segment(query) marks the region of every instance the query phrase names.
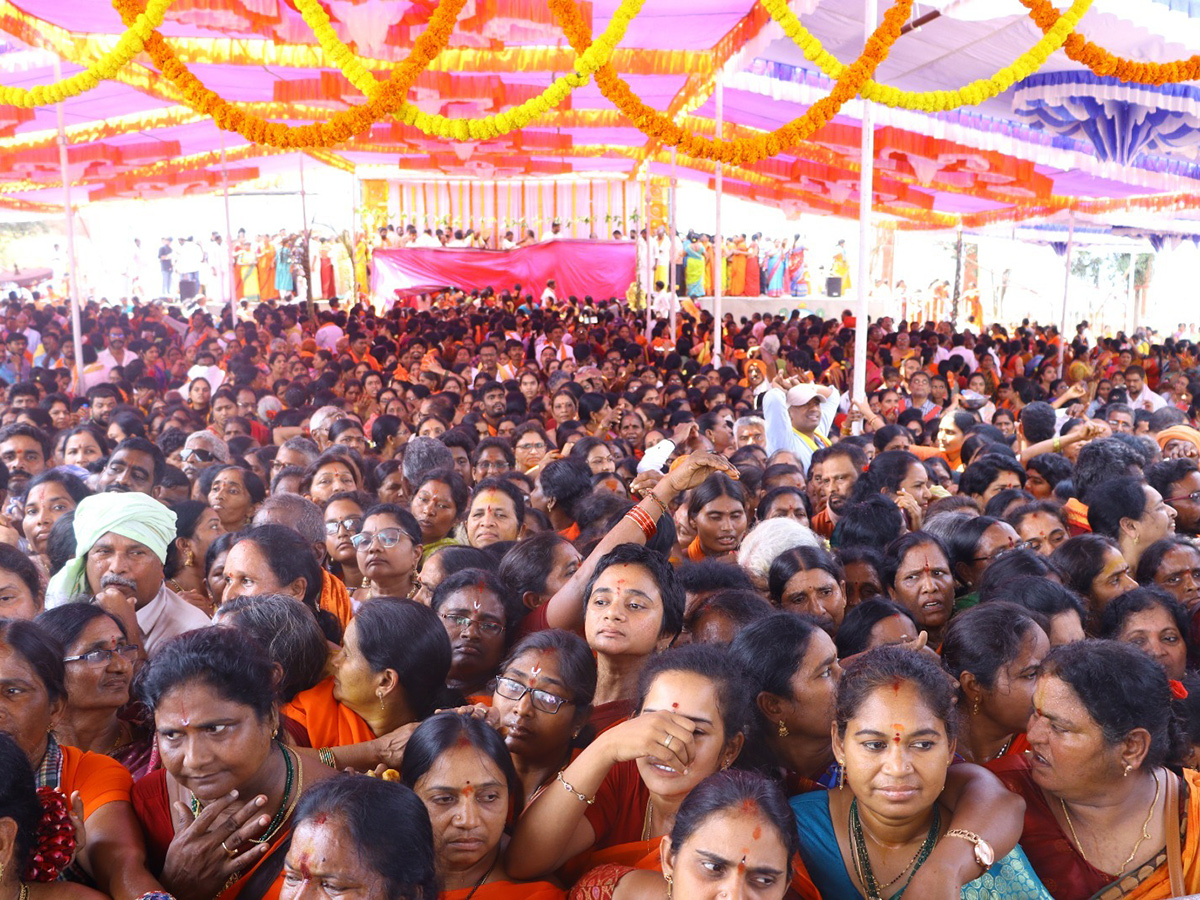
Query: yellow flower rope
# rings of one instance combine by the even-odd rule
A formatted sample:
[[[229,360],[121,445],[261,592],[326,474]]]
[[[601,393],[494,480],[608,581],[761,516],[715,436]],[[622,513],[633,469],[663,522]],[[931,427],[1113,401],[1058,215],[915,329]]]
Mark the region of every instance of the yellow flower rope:
[[[510,110],[486,117],[451,119],[438,114],[427,113],[406,102],[394,115],[405,124],[416,126],[427,135],[464,141],[494,138],[524,127],[544,113],[559,106],[573,89],[587,84],[592,74],[609,61],[631,22],[641,10],[644,0],[622,0],[605,30],[575,62],[575,72],[559,77],[539,95]],[[317,0],[296,0],[296,6],[316,36],[321,47],[353,85],[368,98],[374,98],[382,85],[356,55],[339,37],[324,9]]]
[[[993,98],[1006,90],[1013,84],[1040,69],[1050,55],[1063,45],[1091,4],[1092,0],[1074,0],[1072,5],[1029,51],[990,78],[978,79],[955,91],[910,92],[869,80],[862,87],[860,93],[864,98],[887,106],[927,112],[947,111],[966,105],[975,106]],[[829,77],[836,80],[847,67],[825,49],[818,38],[805,28],[784,0],[760,0],[772,17],[804,53],[807,59],[816,65]]]
[[[29,107],[50,105],[78,95],[96,87],[101,81],[111,79],[143,49],[144,42],[154,30],[161,25],[172,0],[150,0],[145,11],[141,13],[120,38],[115,46],[83,71],[51,84],[41,85],[28,89],[0,85],[0,104],[19,107]]]

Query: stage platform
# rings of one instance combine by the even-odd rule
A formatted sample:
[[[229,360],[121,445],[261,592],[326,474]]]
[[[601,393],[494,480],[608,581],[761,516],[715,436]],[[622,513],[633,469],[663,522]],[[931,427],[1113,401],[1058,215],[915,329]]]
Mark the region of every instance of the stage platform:
[[[858,300],[853,291],[849,296],[834,297],[818,294],[802,298],[788,296],[776,297],[722,297],[722,312],[732,314],[736,322],[750,318],[756,313],[790,317],[793,311],[799,309],[801,317],[812,314],[818,315],[825,319],[838,318],[845,309],[855,310]],[[869,315],[873,319],[889,314],[883,303],[873,298],[868,305]],[[712,312],[714,308],[714,297],[699,297],[695,301],[700,309]]]

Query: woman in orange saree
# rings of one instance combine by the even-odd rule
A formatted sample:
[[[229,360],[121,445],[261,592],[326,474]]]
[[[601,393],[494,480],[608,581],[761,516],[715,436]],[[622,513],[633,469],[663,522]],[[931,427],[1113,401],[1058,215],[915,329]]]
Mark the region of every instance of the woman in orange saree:
[[[1200,774],[1186,769],[1179,776],[1166,767],[1178,754],[1172,723],[1173,691],[1161,666],[1133,646],[1111,641],[1088,641],[1056,647],[1044,661],[1034,694],[1035,711],[1027,731],[1031,751],[1022,758],[1008,756],[989,765],[1004,783],[1027,801],[1022,843],[1037,875],[1057,900],[1158,900],[1200,891]]]

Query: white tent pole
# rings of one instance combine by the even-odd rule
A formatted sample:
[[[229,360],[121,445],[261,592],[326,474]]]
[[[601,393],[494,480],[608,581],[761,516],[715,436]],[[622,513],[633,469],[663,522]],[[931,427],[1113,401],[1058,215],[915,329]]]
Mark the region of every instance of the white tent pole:
[[[221,168],[226,232],[227,278],[226,288],[229,292],[229,306],[230,324],[231,330],[236,322],[236,279],[234,250],[232,240],[231,221],[224,135],[223,130],[218,129],[220,140]]]
[[[641,226],[646,233],[644,266],[646,271],[638,274],[639,280],[645,275],[647,288],[643,297],[645,323],[644,336],[649,347],[652,335],[651,300],[653,289],[653,281],[654,263],[651,245],[651,231],[649,223],[651,201],[650,194],[651,186],[649,174],[647,169],[647,178],[643,185],[642,197],[643,201],[643,213],[641,221]]]
[[[358,302],[360,288],[358,284],[356,258],[357,245],[358,211],[360,184],[356,169],[351,174],[352,189],[350,193],[351,212],[350,245],[350,255],[351,281],[353,293],[351,305]]]
[[[1134,292],[1135,272],[1137,255],[1132,250],[1129,255],[1129,265],[1127,274],[1126,329],[1127,336],[1132,335],[1137,328],[1137,312],[1134,301]]]
[[[721,367],[723,350],[722,344],[723,300],[723,244],[721,220],[721,211],[723,191],[723,164],[718,162],[716,166],[715,186],[716,196],[713,281],[714,303],[713,366]],[[718,140],[723,139],[723,73],[719,71],[715,78],[716,136]]]
[[[308,282],[307,287],[308,296],[303,299],[311,305],[316,294],[311,264],[309,230],[306,208],[306,194],[304,182],[304,162],[305,154],[301,153],[299,159],[299,178],[303,225],[302,233],[303,237],[303,251]]]
[[[1067,339],[1068,306],[1075,223],[1075,215],[1074,210],[1069,210],[1069,221],[1068,238],[1065,255],[1063,295],[1060,334],[1060,345],[1058,362],[1059,376],[1062,379],[1065,359],[1065,347]]]
[[[861,130],[861,160],[859,194],[859,239],[857,272],[858,282],[852,398],[866,399],[866,375],[869,284],[874,155],[873,104],[863,97],[862,102],[863,112]],[[864,0],[864,46],[876,29],[878,16],[877,0]],[[854,433],[861,433],[863,423],[859,420],[854,423]]]
[[[60,169],[63,186],[69,283],[68,288],[72,325],[72,335],[75,357],[75,388],[77,395],[83,392],[83,362],[79,286],[77,276],[77,266],[74,241],[74,215],[71,196],[71,180],[68,162],[68,142],[65,131],[63,105],[60,101],[56,107]],[[56,55],[54,62],[56,82],[61,80],[61,63]]]
[[[668,290],[670,294],[669,320],[670,342],[674,343],[676,331],[676,308],[678,304],[676,277],[675,252],[676,240],[676,196],[677,174],[676,160],[677,150],[673,145],[670,150],[671,160],[671,171],[668,204]]]

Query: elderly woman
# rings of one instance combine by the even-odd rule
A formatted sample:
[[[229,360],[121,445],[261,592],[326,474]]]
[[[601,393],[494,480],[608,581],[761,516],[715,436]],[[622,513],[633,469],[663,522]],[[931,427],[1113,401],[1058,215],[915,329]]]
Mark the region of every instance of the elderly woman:
[[[1056,900],[1085,900],[1092,897],[1153,898],[1182,896],[1200,891],[1200,858],[1197,853],[1197,837],[1200,832],[1200,775],[1190,769],[1177,776],[1170,767],[1180,756],[1181,747],[1172,715],[1172,692],[1164,669],[1136,647],[1113,641],[1084,641],[1055,648],[1044,661],[1034,694],[1034,713],[1027,732],[1031,753],[1020,757],[1007,757],[989,765],[1009,787],[1027,801],[1022,843],[1039,878],[1052,889]]]
[[[739,566],[747,572],[756,590],[765,595],[769,592],[769,573],[774,560],[782,553],[799,547],[822,548],[824,541],[797,519],[786,517],[772,517],[758,522],[745,536],[738,551],[737,561]]]
[[[1180,681],[1185,677],[1189,655],[1187,636],[1190,631],[1188,614],[1181,603],[1161,588],[1150,586],[1129,591],[1113,600],[1105,609],[1100,622],[1099,637],[1128,643],[1142,650],[1162,665],[1171,680]]]

